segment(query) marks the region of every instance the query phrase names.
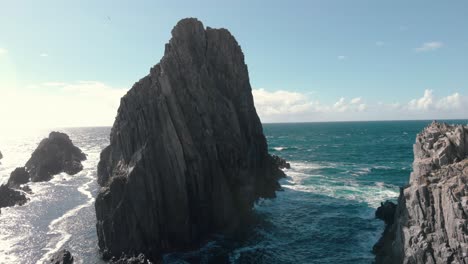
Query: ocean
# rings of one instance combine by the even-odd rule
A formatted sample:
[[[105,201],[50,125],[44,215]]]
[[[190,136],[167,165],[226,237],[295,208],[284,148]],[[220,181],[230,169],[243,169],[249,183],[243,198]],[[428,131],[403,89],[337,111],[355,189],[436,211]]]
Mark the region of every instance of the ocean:
[[[196,259],[201,263],[217,263],[221,260],[234,263],[372,263],[373,257],[371,250],[384,228],[383,222],[374,218],[375,209],[385,200],[395,200],[399,193],[399,188],[408,182],[413,157],[412,146],[416,135],[431,121],[384,121],[380,122],[351,122],[264,124],[264,132],[268,141],[270,153],[283,157],[291,163],[291,169],[285,170],[287,177],[281,180],[283,191],[278,192],[275,199],[261,199],[255,206],[255,223],[250,232],[242,240],[234,241],[221,237],[208,243],[198,251],[175,253],[164,256],[164,263],[181,263],[185,260]],[[96,181],[96,170],[100,152],[109,142],[110,127],[94,128],[67,128],[58,130],[67,133],[76,145],[88,155],[83,171],[73,177],[61,173],[48,182],[30,184],[33,193],[26,205],[0,209],[0,263],[43,263],[57,250],[64,247],[70,250],[78,263],[104,263],[99,257],[95,227],[94,199],[99,188]],[[4,156],[0,165],[0,183],[6,182],[11,171],[16,167],[23,166],[42,138],[46,137],[51,130],[34,130],[0,134],[0,149]],[[446,121],[466,124],[467,120]]]

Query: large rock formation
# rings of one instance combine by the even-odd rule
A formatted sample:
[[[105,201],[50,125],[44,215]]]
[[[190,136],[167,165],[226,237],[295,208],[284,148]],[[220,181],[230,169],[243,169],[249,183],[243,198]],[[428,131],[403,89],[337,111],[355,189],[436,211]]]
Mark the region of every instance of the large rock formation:
[[[25,166],[30,175],[31,181],[36,182],[50,180],[54,174],[55,175],[64,172],[70,175],[74,175],[83,169],[81,162],[82,161],[86,160],[86,156],[78,147],[74,146],[68,135],[58,132],[51,132],[48,138],[43,139],[30,158],[27,162]]]
[[[163,252],[183,249],[196,245],[212,233],[229,233],[235,231],[251,213],[254,201],[260,197],[274,197],[279,186],[277,179],[284,175],[267,152],[267,144],[254,105],[248,73],[241,48],[227,29],[205,28],[197,19],[183,19],[172,29],[172,38],[166,46],[164,55],[160,62],[123,97],[110,136],[110,145],[103,150],[98,168],[98,180],[102,187],[95,202],[99,245],[105,257],[119,256],[124,252],[134,256],[141,252],[154,260]]]
[[[389,223],[381,239],[374,248],[377,263],[468,263],[468,126],[452,126],[434,122],[418,135],[414,147],[414,163],[409,185],[402,188],[395,213],[393,223]]]

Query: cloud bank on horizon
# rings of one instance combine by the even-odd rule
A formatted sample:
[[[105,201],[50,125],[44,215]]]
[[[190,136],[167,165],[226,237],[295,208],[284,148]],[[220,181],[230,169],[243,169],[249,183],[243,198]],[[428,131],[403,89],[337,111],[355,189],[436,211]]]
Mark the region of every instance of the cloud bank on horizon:
[[[390,103],[381,101],[367,102],[363,97],[356,97],[348,99],[343,97],[337,99],[336,103],[328,104],[324,103],[305,94],[281,90],[272,92],[264,89],[254,89],[253,94],[258,115],[264,123],[285,122],[337,121],[358,121],[381,120],[442,119],[463,119],[467,118],[467,114],[468,97],[457,92],[452,94],[444,95],[439,97],[435,95],[433,90],[426,89],[421,97],[409,100],[408,102],[396,102]]]
[[[368,101],[363,97],[346,98],[342,97],[331,103],[324,103],[319,100],[320,94],[307,94],[283,90],[271,91],[262,88],[252,90],[257,112],[262,122],[266,123],[279,122],[349,121],[428,119],[466,119],[468,97],[459,93],[436,96],[434,90],[425,90],[420,98],[415,98],[406,102],[376,102]],[[0,112],[2,114],[1,128],[43,128],[66,127],[99,126],[111,126],[115,118],[121,97],[127,92],[128,88],[115,88],[98,81],[79,81],[74,83],[58,82],[49,82],[30,86],[25,89],[2,89],[2,95],[0,99]]]

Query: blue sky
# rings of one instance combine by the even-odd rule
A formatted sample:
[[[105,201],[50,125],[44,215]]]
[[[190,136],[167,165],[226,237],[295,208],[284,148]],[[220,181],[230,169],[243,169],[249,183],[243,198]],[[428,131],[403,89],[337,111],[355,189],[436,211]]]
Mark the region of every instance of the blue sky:
[[[241,1],[3,1],[0,12],[0,89],[4,91],[2,112],[26,102],[32,104],[35,111],[44,115],[66,106],[54,100],[73,99],[77,108],[81,100],[89,104],[89,116],[81,116],[80,121],[62,117],[45,124],[52,126],[99,125],[111,125],[118,105],[118,98],[136,81],[148,73],[150,67],[157,63],[161,57],[173,26],[183,17],[197,17],[207,26],[228,28],[242,46],[248,66],[258,112],[263,122],[398,119],[466,118],[468,87],[468,2],[464,1],[298,1]],[[27,119],[31,114],[10,115],[10,121],[19,126],[18,119]],[[48,109],[43,110],[37,99],[46,100]],[[68,117],[76,113],[70,110],[62,110]]]

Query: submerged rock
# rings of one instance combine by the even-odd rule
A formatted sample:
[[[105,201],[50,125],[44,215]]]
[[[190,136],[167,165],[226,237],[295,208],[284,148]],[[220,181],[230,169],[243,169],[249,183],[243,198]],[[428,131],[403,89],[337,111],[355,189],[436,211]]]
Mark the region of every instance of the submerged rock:
[[[165,53],[159,64],[153,67],[149,74],[136,83],[122,99],[110,137],[111,144],[103,150],[98,167],[98,182],[102,187],[95,202],[99,245],[105,258],[120,256],[122,252],[129,254],[142,253],[154,260],[164,253],[196,246],[213,233],[230,234],[241,228],[244,221],[250,217],[254,201],[261,197],[275,197],[275,191],[279,189],[278,178],[284,175],[267,152],[267,145],[260,121],[255,110],[247,68],[242,51],[234,37],[225,29],[204,28],[201,22],[195,19],[182,19],[172,31],[172,38],[166,46]]]
[[[62,249],[54,254],[51,258],[49,263],[54,264],[72,264],[74,263],[74,259],[72,255],[68,250]]]
[[[12,188],[18,188],[20,185],[28,183],[30,179],[30,175],[29,174],[26,170],[25,167],[18,167],[11,173],[7,185]]]
[[[0,208],[13,206],[18,205],[22,205],[26,203],[27,201],[26,195],[22,192],[11,188],[6,185],[1,185],[0,188]]]
[[[453,126],[442,123],[434,122],[418,135],[414,147],[414,163],[409,185],[401,190],[393,224],[388,224],[381,238],[374,248],[377,263],[468,263],[468,141],[468,126]]]
[[[35,182],[42,181],[47,181],[51,179],[53,175],[54,175],[64,172],[70,175],[73,175],[81,171],[83,168],[81,161],[86,160],[86,156],[78,147],[74,146],[67,134],[58,132],[51,132],[48,138],[42,140],[28,161],[25,166],[31,177],[31,181]]]

